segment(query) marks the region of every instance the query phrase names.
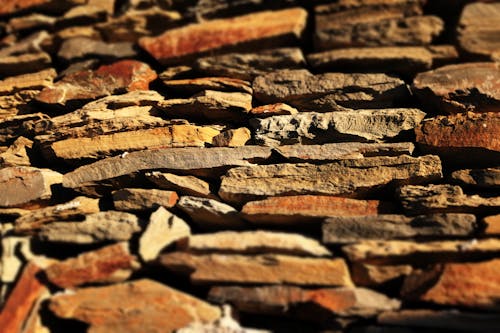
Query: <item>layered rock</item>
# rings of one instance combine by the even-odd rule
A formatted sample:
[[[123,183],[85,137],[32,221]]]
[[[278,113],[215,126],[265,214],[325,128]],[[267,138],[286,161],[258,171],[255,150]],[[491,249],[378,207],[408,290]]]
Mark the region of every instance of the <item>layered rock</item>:
[[[123,189],[112,192],[114,208],[120,211],[151,211],[156,209],[159,207],[172,208],[177,202],[179,197],[176,192],[151,189],[130,188],[128,189]]]
[[[451,175],[452,180],[462,186],[467,187],[482,189],[489,189],[494,190],[500,187],[500,168],[488,168],[486,169],[472,169],[460,170],[454,171]]]
[[[209,183],[199,178],[192,176],[181,176],[169,173],[164,173],[156,171],[157,172],[146,173],[146,178],[157,186],[162,189],[172,190],[184,195],[211,198],[216,198],[211,192]]]

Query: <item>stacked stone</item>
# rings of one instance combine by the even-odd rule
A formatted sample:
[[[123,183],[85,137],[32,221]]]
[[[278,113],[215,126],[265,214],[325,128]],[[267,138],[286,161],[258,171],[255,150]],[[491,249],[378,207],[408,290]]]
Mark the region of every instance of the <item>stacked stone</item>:
[[[500,3],[488,1],[462,1],[459,22],[422,0],[339,0],[335,1],[197,0],[4,0],[0,7],[0,331],[12,333],[83,332],[395,332],[442,331],[491,332],[499,330],[500,264],[500,43]]]

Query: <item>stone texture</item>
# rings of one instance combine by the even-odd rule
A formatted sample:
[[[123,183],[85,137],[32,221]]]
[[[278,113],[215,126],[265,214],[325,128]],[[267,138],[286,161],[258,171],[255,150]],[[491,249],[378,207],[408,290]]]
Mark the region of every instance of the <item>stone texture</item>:
[[[6,15],[17,14],[26,10],[39,9],[52,10],[57,9],[58,12],[63,11],[69,7],[76,5],[85,3],[85,0],[65,0],[61,1],[47,0],[5,0],[2,5],[2,7],[0,10],[0,16]]]
[[[2,76],[12,76],[36,72],[43,70],[51,66],[51,60],[50,55],[44,52],[38,52],[36,53],[32,53],[8,56],[2,56],[0,59],[0,71],[2,74]]]
[[[422,122],[416,129],[416,140],[419,145],[425,152],[437,154],[447,163],[467,166],[473,164],[476,168],[483,165],[497,166],[500,162],[500,115],[497,113],[488,113],[482,114],[466,113],[446,117],[440,116]]]
[[[232,53],[221,55],[217,55],[199,58],[195,61],[195,68],[206,74],[216,76],[226,76],[243,80],[253,80],[255,77],[281,69],[299,69],[305,67],[305,60],[302,52],[300,48],[277,48],[275,49],[263,50],[257,53]]]
[[[500,252],[500,240],[491,238],[478,240],[474,239],[424,242],[392,240],[394,241],[381,241],[377,240],[369,241],[365,241],[355,244],[344,246],[342,249],[350,261],[356,261],[380,265],[392,264],[427,263],[432,263],[459,260],[480,259],[497,256]]]
[[[0,207],[23,207],[44,200],[50,199],[52,195],[51,186],[61,184],[63,176],[59,173],[48,169],[41,169],[30,167],[8,167],[0,170],[0,187],[3,189],[0,192]]]
[[[410,214],[432,213],[445,212],[468,213],[480,213],[484,214],[490,212],[495,213],[500,207],[500,197],[481,197],[477,195],[468,195],[464,194],[460,186],[448,185],[444,185],[411,186],[413,185],[404,186],[397,190],[396,195],[399,199],[405,211]]]
[[[192,176],[181,176],[169,173],[155,172],[146,173],[146,178],[157,186],[162,189],[175,191],[183,195],[203,197],[210,198],[216,198],[211,192],[209,183],[199,178]]]
[[[352,243],[370,239],[374,240],[379,239],[384,240],[393,239],[420,238],[424,237],[433,238],[461,237],[472,236],[476,230],[476,219],[474,215],[468,214],[435,214],[433,215],[423,215],[412,217],[407,217],[403,215],[384,215],[362,216],[341,216],[329,218],[323,225],[323,243],[327,244]]]
[[[255,254],[277,253],[304,256],[331,256],[331,252],[314,239],[308,238],[298,234],[294,234],[264,231],[251,231],[239,232],[226,231],[216,233],[196,235],[190,236],[182,250],[197,253],[215,253],[219,252],[226,253]]]
[[[246,50],[257,47],[261,48],[283,46],[295,42],[301,35],[306,23],[307,12],[300,8],[294,8],[277,11],[267,11],[226,19],[208,21],[170,30],[157,37],[144,37],[139,40],[139,45],[148,52],[157,60],[164,65],[176,62],[193,59],[195,57],[212,52],[225,52],[235,50]]]
[[[271,196],[312,194],[325,195],[353,196],[362,197],[393,184],[427,182],[441,177],[441,164],[437,157],[429,155],[416,158],[404,155],[397,157],[376,157],[354,160],[348,160],[321,165],[305,164],[279,164],[244,167],[240,167],[229,170],[223,178],[219,192],[220,197],[229,202],[243,202]]]
[[[309,289],[309,290],[291,286],[238,287],[213,287],[209,293],[209,299],[218,303],[233,303],[237,309],[243,312],[266,314],[287,314],[304,319],[314,320],[321,320],[318,311],[337,316],[351,316],[372,317],[383,311],[399,308],[399,301],[387,297],[377,292],[362,288]]]
[[[69,62],[81,59],[90,58],[114,59],[129,58],[133,58],[137,56],[137,51],[133,49],[133,44],[129,42],[108,43],[90,38],[86,37],[75,37],[64,40],[57,54],[58,58],[64,61]]]
[[[0,154],[0,166],[4,167],[13,166],[31,166],[30,156],[33,146],[33,141],[21,136],[13,142],[13,144],[4,152]]]
[[[63,186],[70,188],[79,188],[135,172],[159,169],[186,171],[209,171],[212,169],[226,169],[235,166],[251,165],[251,161],[267,159],[270,155],[270,149],[265,147],[260,147],[244,146],[246,147],[226,148],[212,148],[208,149],[192,148],[174,148],[151,150],[147,150],[130,153],[123,158],[119,157],[111,157],[79,168],[64,175],[63,182]]]
[[[52,222],[70,220],[75,220],[82,219],[85,215],[100,212],[99,200],[85,197],[76,197],[76,198],[68,202],[31,211],[16,219],[14,229],[17,234],[30,234],[36,232],[44,225]]]
[[[240,92],[252,94],[252,90],[250,82],[238,79],[227,77],[206,77],[202,78],[169,80],[163,80],[163,82],[167,88],[177,93],[194,94],[207,90],[211,90],[227,92]]]
[[[245,204],[241,211],[243,218],[253,223],[261,225],[283,226],[292,225],[306,225],[312,223],[317,223],[331,216],[343,216],[376,215],[383,210],[381,203],[377,200],[359,200],[329,196],[311,195],[301,195],[299,196],[271,197],[260,201],[252,201]]]
[[[232,121],[241,121],[245,119],[245,115],[252,107],[252,95],[246,93],[232,92],[222,92],[210,90],[206,90],[187,99],[168,99],[158,103],[158,107],[163,110],[165,115],[170,118],[183,118],[191,120]]]
[[[388,284],[396,280],[409,275],[412,271],[412,265],[374,265],[357,262],[350,264],[352,279],[356,286],[371,287],[379,287],[384,284]]]
[[[282,115],[294,115],[298,113],[298,110],[284,103],[274,103],[276,104],[271,104],[260,106],[254,108],[249,112],[251,116],[258,118],[265,118],[273,116]]]
[[[26,237],[18,237],[9,235],[9,230],[2,229],[1,249],[0,266],[0,281],[2,290],[1,291],[0,303],[4,304],[7,286],[15,283],[25,263],[24,261],[32,259],[33,256],[30,250],[30,239]]]
[[[344,141],[373,141],[378,142],[395,138],[416,127],[423,119],[426,114],[417,109],[379,109],[375,110],[357,110],[330,112],[324,113],[306,112],[293,115],[275,116],[263,119],[252,119],[250,123],[255,132],[255,139],[258,143],[275,146],[282,144],[317,144]]]
[[[45,88],[36,98],[37,101],[49,104],[56,104],[65,106],[69,103],[79,103],[118,93],[137,90],[148,90],[149,83],[156,79],[157,75],[147,64],[133,60],[122,60],[109,65],[104,65],[100,67],[95,71],[89,70],[78,72],[67,75],[59,81],[52,87]]]
[[[235,147],[244,146],[251,138],[251,133],[249,129],[245,127],[234,129],[229,129],[222,132],[213,138],[212,145],[218,147]]]
[[[64,294],[52,297],[49,306],[50,310],[59,317],[75,319],[86,322],[90,327],[88,331],[93,333],[116,332],[128,332],[132,333],[147,332],[173,332],[177,329],[181,328],[192,322],[208,323],[220,317],[219,309],[191,296],[154,281],[145,279],[104,287],[78,289],[74,294]]]
[[[79,244],[95,244],[113,241],[128,241],[133,235],[141,230],[140,222],[137,216],[128,213],[112,211],[106,211],[86,215],[84,221],[76,222],[55,222],[42,226],[40,231],[37,235],[42,241],[51,242]]]
[[[273,103],[284,102],[303,111],[321,111],[325,112],[339,110],[346,108],[385,108],[394,106],[408,98],[409,93],[402,80],[382,74],[374,74],[356,73],[352,74],[338,73],[327,73],[314,75],[305,69],[301,70],[283,70],[270,73],[256,78],[253,83],[254,97],[264,103]]]
[[[185,274],[191,271],[190,277],[191,281],[196,284],[230,283],[247,284],[283,284],[339,286],[353,286],[344,259],[329,259],[307,258],[270,254],[254,256],[230,255],[219,254],[197,255],[179,252],[159,256],[159,263],[172,271]]]
[[[161,207],[152,213],[149,222],[139,240],[139,254],[145,262],[155,260],[161,251],[168,246],[176,242],[183,241],[191,235],[190,227],[180,218],[169,212],[165,208]]]
[[[483,222],[486,226],[484,233],[488,235],[499,235],[500,233],[500,213],[496,215],[488,216],[483,219]]]
[[[495,54],[500,53],[500,18],[500,4],[494,3],[473,3],[469,4],[463,9],[459,23],[458,32],[459,34],[458,39],[461,48],[470,54],[478,56],[489,57],[493,59]]]
[[[42,120],[46,120],[50,117],[42,113],[36,113],[32,114],[9,116],[5,118],[0,123],[0,143],[3,145],[9,144],[16,140],[18,137],[23,136],[28,138],[33,136],[35,129],[29,124]]]
[[[117,244],[106,246],[96,250],[83,253],[74,258],[71,258],[51,265],[44,270],[46,276],[51,283],[63,289],[72,288],[82,285],[92,283],[104,284],[121,282],[129,278],[133,271],[139,266],[134,256],[130,254],[127,243],[117,243]]]
[[[418,74],[413,83],[412,89],[417,95],[425,106],[430,110],[437,110],[451,114],[456,113],[469,111],[478,112],[498,112],[500,105],[500,65],[497,63],[465,63],[445,66],[431,71]]]
[[[159,207],[169,208],[174,207],[178,200],[178,196],[176,192],[153,189],[127,188],[129,189],[121,189],[113,192],[113,202],[115,210],[124,211],[128,211],[132,212],[137,211],[150,211],[155,210]]]
[[[470,169],[454,171],[451,175],[453,182],[457,183],[462,186],[466,187],[482,189],[487,189],[494,190],[500,188],[500,168],[488,168],[486,169]]]
[[[265,9],[280,9],[294,5],[298,2],[294,0],[275,0],[271,1],[261,0],[242,0],[238,1],[216,0],[201,0],[196,2],[196,4],[187,8],[188,14],[193,15],[200,21],[221,17],[229,17],[244,13],[257,11]]]
[[[215,200],[207,198],[191,196],[182,196],[177,204],[177,207],[190,216],[192,221],[197,224],[197,226],[203,230],[214,230],[237,229],[243,229],[249,225],[243,221],[238,211],[233,207]]]
[[[500,292],[498,280],[500,268],[500,259],[489,260],[475,263],[448,263],[441,265],[437,265],[429,269],[421,271],[415,271],[409,276],[406,279],[401,292],[405,299],[413,299],[451,306],[462,306],[475,308],[499,310],[498,299]]]

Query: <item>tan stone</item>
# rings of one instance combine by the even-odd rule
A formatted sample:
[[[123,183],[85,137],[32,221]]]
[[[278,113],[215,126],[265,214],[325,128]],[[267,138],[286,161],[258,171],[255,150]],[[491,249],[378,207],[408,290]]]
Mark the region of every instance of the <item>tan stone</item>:
[[[34,142],[24,137],[19,137],[6,151],[0,154],[0,164],[2,167],[11,166],[31,166],[30,158],[29,157],[28,152],[32,152],[31,151]]]
[[[486,228],[484,232],[487,235],[500,235],[500,214],[496,215],[494,215],[486,217],[483,219],[484,224],[486,224]]]
[[[139,267],[139,265],[134,256],[130,254],[127,243],[118,243],[116,244],[103,247],[97,250],[83,253],[76,257],[65,260],[51,265],[44,270],[46,276],[51,283],[61,288],[73,288],[84,284],[95,283],[104,284],[120,282],[129,278],[133,271]]]
[[[207,323],[215,320],[221,316],[219,309],[191,296],[151,280],[144,279],[131,282],[102,287],[79,289],[72,294],[55,296],[50,299],[49,309],[60,318],[68,318],[80,320],[90,325],[89,332],[95,333],[116,332],[140,333],[147,332],[172,332],[187,325],[192,322],[198,322]]]
[[[492,190],[500,188],[500,168],[488,168],[484,169],[471,169],[459,170],[455,171],[451,174],[451,178],[453,182],[457,183],[462,186],[467,187],[481,189]]]
[[[240,92],[252,94],[252,90],[250,82],[238,79],[227,77],[207,77],[203,78],[188,79],[166,80],[162,82],[170,89],[177,92],[191,94],[195,94],[205,90],[211,90],[229,92]]]
[[[50,55],[44,52],[38,52],[36,53],[31,53],[18,55],[4,56],[0,57],[0,70],[4,76],[12,76],[36,72],[43,70],[51,66],[51,60]]]
[[[157,37],[144,37],[139,40],[139,45],[148,52],[163,65],[189,59],[215,51],[225,51],[236,48],[242,49],[274,47],[293,42],[299,38],[306,24],[307,12],[300,8],[295,8],[276,11],[267,11],[226,19],[208,21],[170,30]]]
[[[3,145],[8,145],[19,137],[21,136],[30,137],[33,135],[34,128],[29,124],[34,123],[39,121],[48,120],[49,118],[46,114],[40,113],[34,113],[32,114],[21,115],[7,116],[0,124],[0,143]]]
[[[181,176],[169,173],[165,173],[154,171],[155,172],[145,173],[146,178],[162,189],[171,190],[175,191],[181,194],[186,195],[210,198],[216,198],[211,192],[209,183],[199,178],[192,176]]]
[[[151,189],[128,188],[115,191],[112,193],[113,197],[113,203],[116,210],[123,211],[151,211],[156,209],[161,206],[162,207],[170,208],[175,206],[179,198],[176,192]]]
[[[350,266],[352,279],[356,286],[371,287],[376,287],[408,275],[412,272],[412,266],[408,265],[372,265],[364,263],[356,262]]]
[[[270,104],[256,107],[249,111],[249,114],[255,117],[262,118],[278,115],[290,115],[297,114],[298,110],[284,103],[273,103],[275,104]]]
[[[191,271],[190,277],[191,281],[196,284],[230,283],[251,284],[280,284],[284,283],[302,285],[353,286],[352,284],[347,266],[343,259],[330,259],[308,258],[271,254],[252,256],[215,254],[201,255],[196,255],[180,252],[176,252],[160,256],[159,263],[172,271],[185,274]]]
[[[220,147],[233,147],[244,146],[251,138],[251,133],[249,129],[244,127],[234,129],[230,129],[222,132],[213,138],[212,141],[213,146]]]

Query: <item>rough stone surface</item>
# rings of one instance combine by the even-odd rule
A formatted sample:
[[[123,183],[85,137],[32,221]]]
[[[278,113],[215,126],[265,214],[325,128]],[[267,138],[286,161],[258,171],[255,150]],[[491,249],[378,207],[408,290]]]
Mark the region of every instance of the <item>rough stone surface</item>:
[[[496,235],[500,234],[500,213],[496,215],[488,216],[483,219],[484,224],[486,225],[485,234],[490,235]]]
[[[107,246],[97,250],[83,253],[76,257],[65,260],[51,265],[44,270],[46,276],[51,283],[63,289],[76,287],[84,284],[95,283],[104,284],[120,282],[129,278],[133,271],[139,267],[134,256],[130,254],[127,243],[118,243],[116,244]]]
[[[252,94],[251,86],[249,82],[243,80],[226,77],[207,77],[205,78],[171,80],[162,80],[166,87],[173,91],[188,94],[195,94],[205,90],[211,90],[227,92],[240,92]]]
[[[441,177],[441,164],[437,157],[429,155],[416,158],[404,155],[397,157],[374,157],[370,158],[340,161],[336,163],[317,165],[303,163],[299,164],[281,164],[238,167],[230,170],[223,176],[219,194],[223,199],[229,202],[243,202],[271,196],[316,194],[323,195],[355,196],[362,197],[382,187],[399,183],[414,183],[430,181]]]
[[[176,192],[153,189],[128,188],[112,192],[114,208],[120,211],[150,211],[155,210],[159,207],[169,208],[174,207],[178,200],[178,196]]]
[[[272,254],[252,256],[215,254],[203,255],[196,255],[180,252],[161,255],[159,259],[160,264],[173,271],[181,273],[194,272],[189,276],[192,282],[198,284],[225,283],[256,284],[280,284],[284,283],[302,285],[353,286],[344,259],[331,259],[305,258]]]
[[[426,114],[417,109],[378,109],[376,110],[358,110],[329,112],[325,113],[307,112],[294,115],[275,116],[263,119],[253,119],[250,123],[254,129],[256,141],[262,144],[274,146],[282,144],[317,144],[342,141],[359,141],[363,142],[370,141],[379,141],[389,140],[417,127]]]
[[[498,280],[500,268],[500,259],[489,260],[475,263],[448,263],[441,265],[437,265],[427,270],[421,271],[415,271],[409,276],[406,279],[402,289],[402,294],[404,298],[411,299],[417,299],[444,305],[455,306],[461,306],[495,310],[499,310],[498,299],[500,292]]]
[[[465,63],[445,66],[431,71],[418,74],[413,83],[412,89],[419,97],[424,105],[430,110],[437,110],[451,114],[468,111],[479,112],[498,112],[500,105],[500,65],[497,63],[488,63]]]
[[[218,147],[235,147],[244,146],[251,138],[251,131],[245,127],[240,128],[227,130],[214,137],[212,141],[212,145]]]
[[[408,91],[402,80],[382,74],[371,74],[357,73],[353,74],[337,73],[327,73],[315,75],[304,69],[302,70],[283,70],[270,73],[256,78],[253,83],[254,97],[264,103],[273,103],[284,102],[303,111],[333,111],[345,108],[383,108],[392,107],[408,97]]]
[[[476,229],[476,219],[474,215],[468,214],[435,214],[433,215],[423,215],[412,217],[407,217],[403,215],[389,215],[355,216],[349,217],[341,216],[329,218],[323,225],[323,243],[327,244],[350,243],[371,239],[401,239],[419,237],[439,238],[472,236]]]
[[[171,63],[192,58],[212,52],[254,48],[265,48],[265,46],[278,46],[293,43],[299,38],[306,24],[307,12],[299,8],[276,11],[268,11],[227,19],[209,21],[190,25],[180,28],[169,30],[157,37],[144,37],[139,40],[139,45],[161,63],[165,65]]]
[[[33,141],[30,140],[21,136],[13,142],[13,144],[4,152],[0,154],[0,166],[4,167],[13,166],[31,166],[30,155],[29,153],[32,151],[33,145]]]
[[[302,224],[307,224],[321,221],[328,217],[335,216],[377,215],[381,211],[383,211],[381,203],[377,200],[360,200],[330,196],[308,195],[303,195],[299,196],[272,197],[259,201],[252,201],[245,204],[241,211],[243,218],[251,222],[261,225],[273,225],[278,226]]]
[[[177,329],[181,328],[192,322],[198,321],[204,323],[210,322],[220,317],[219,309],[189,295],[148,279],[144,279],[105,287],[100,287],[79,289],[73,294],[53,296],[50,300],[49,308],[56,315],[62,318],[78,319],[90,325],[90,332],[96,333],[113,332],[128,332],[132,333],[161,331],[162,332],[173,332]]]
[[[181,176],[169,173],[155,172],[146,173],[146,178],[157,186],[162,189],[175,191],[183,195],[192,196],[211,198],[216,198],[211,192],[209,183],[199,178],[192,176]]]
[[[97,58],[110,59],[132,58],[137,56],[137,51],[134,50],[132,43],[127,42],[107,43],[86,37],[76,37],[65,40],[62,44],[57,55],[62,60],[68,62],[91,57]]]
[[[481,197],[477,195],[465,195],[461,187],[452,185],[430,185],[424,186],[412,185],[404,186],[397,190],[396,195],[400,200],[403,207],[406,212],[412,214],[446,212],[467,213],[477,213],[496,212],[500,207],[500,197]]]
[[[19,136],[29,137],[33,136],[34,128],[29,124],[34,122],[41,121],[49,119],[49,117],[42,113],[33,113],[35,114],[18,115],[5,117],[0,124],[0,143],[4,145],[8,144],[16,140]]]
[[[373,265],[359,262],[351,264],[351,273],[353,281],[356,286],[371,287],[380,287],[381,285],[390,283],[397,279],[400,279],[408,275],[412,272],[412,265]]]
[[[50,55],[44,52],[39,52],[35,53],[31,53],[18,55],[4,56],[0,57],[0,71],[2,74],[2,76],[11,76],[24,74],[41,71],[49,67],[50,67],[51,61]]]
[[[160,252],[169,245],[179,241],[181,241],[189,237],[191,233],[190,227],[180,218],[169,212],[165,208],[161,207],[152,213],[149,222],[139,240],[139,253],[142,259],[146,262],[155,260]]]
[[[298,113],[298,110],[284,103],[276,103],[256,107],[249,111],[251,116],[258,118],[265,118],[273,116],[282,115],[293,115]]]
[[[457,183],[462,186],[467,187],[482,189],[487,189],[494,190],[500,188],[500,168],[488,168],[486,169],[471,169],[454,171],[451,175],[453,182]]]

